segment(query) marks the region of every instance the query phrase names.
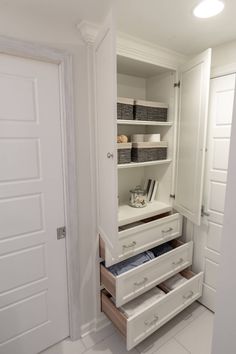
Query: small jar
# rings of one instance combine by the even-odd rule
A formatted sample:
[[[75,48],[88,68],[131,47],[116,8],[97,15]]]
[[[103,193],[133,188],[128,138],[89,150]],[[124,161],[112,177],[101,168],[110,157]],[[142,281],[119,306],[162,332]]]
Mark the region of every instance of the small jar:
[[[137,208],[142,208],[147,206],[147,201],[146,190],[142,189],[141,186],[136,186],[135,189],[130,190],[130,201],[129,205],[132,207]]]

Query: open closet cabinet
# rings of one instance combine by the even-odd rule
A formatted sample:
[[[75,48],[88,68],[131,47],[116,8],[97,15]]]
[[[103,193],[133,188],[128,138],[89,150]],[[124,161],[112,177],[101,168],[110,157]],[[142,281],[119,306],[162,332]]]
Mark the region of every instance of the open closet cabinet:
[[[190,269],[192,262],[193,242],[183,242],[178,239],[182,234],[183,217],[196,224],[200,224],[201,214],[204,165],[211,55],[210,49],[180,66],[177,60],[165,64],[162,59],[154,58],[152,50],[140,59],[143,53],[128,48],[116,49],[116,36],[113,19],[109,17],[99,33],[95,49],[96,99],[96,136],[97,184],[97,224],[100,247],[100,256],[103,260],[100,265],[101,284],[104,288],[101,293],[101,309],[114,324],[125,338],[128,351],[201,296],[203,274],[194,274]],[[121,164],[117,165],[117,137],[121,133],[129,137],[134,134],[161,134],[161,140],[168,142],[168,152],[165,160]],[[117,95],[122,97],[160,102],[168,106],[168,121],[117,120]],[[143,184],[147,178],[153,178],[160,183],[154,201],[143,208],[134,208],[129,205],[130,189]],[[115,276],[108,267],[166,243],[171,249],[167,252],[144,263]],[[168,279],[180,273],[182,279],[176,287],[171,288]]]

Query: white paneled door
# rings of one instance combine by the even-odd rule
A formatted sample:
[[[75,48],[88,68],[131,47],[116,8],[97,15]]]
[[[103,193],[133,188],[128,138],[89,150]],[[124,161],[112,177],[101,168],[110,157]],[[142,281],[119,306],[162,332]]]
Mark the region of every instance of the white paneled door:
[[[200,227],[195,229],[195,241],[198,250],[195,254],[195,264],[200,270],[204,270],[204,281],[202,303],[210,309],[214,311],[215,307],[215,298],[217,283],[217,277],[220,260],[221,250],[221,237],[224,214],[225,193],[226,189],[229,151],[233,110],[235,83],[235,74],[217,78],[211,80],[208,143],[207,142],[208,149],[206,165],[204,200],[204,213]]]
[[[64,206],[64,191],[60,104],[60,88],[59,69],[58,65],[19,57],[1,54],[0,59],[0,354],[35,354],[68,336],[68,306],[65,239],[57,240],[57,228],[65,225]]]

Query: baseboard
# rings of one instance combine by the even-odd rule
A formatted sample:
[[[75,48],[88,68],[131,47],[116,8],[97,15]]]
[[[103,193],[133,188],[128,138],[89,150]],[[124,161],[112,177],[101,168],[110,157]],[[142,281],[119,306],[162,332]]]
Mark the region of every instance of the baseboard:
[[[96,318],[90,322],[86,324],[81,326],[81,336],[82,338],[89,334],[93,332],[97,332],[108,326],[111,323],[105,315],[101,313],[98,318]]]

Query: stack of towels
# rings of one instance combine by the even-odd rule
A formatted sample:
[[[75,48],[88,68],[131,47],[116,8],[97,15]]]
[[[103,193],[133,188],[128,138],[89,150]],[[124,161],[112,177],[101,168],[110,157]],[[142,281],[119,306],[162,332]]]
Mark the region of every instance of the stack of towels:
[[[158,300],[165,296],[165,295],[164,291],[163,291],[157,287],[156,287],[140,296],[135,299],[124,305],[120,308],[123,313],[128,317],[129,317],[142,311],[146,309],[147,307],[152,305]]]

